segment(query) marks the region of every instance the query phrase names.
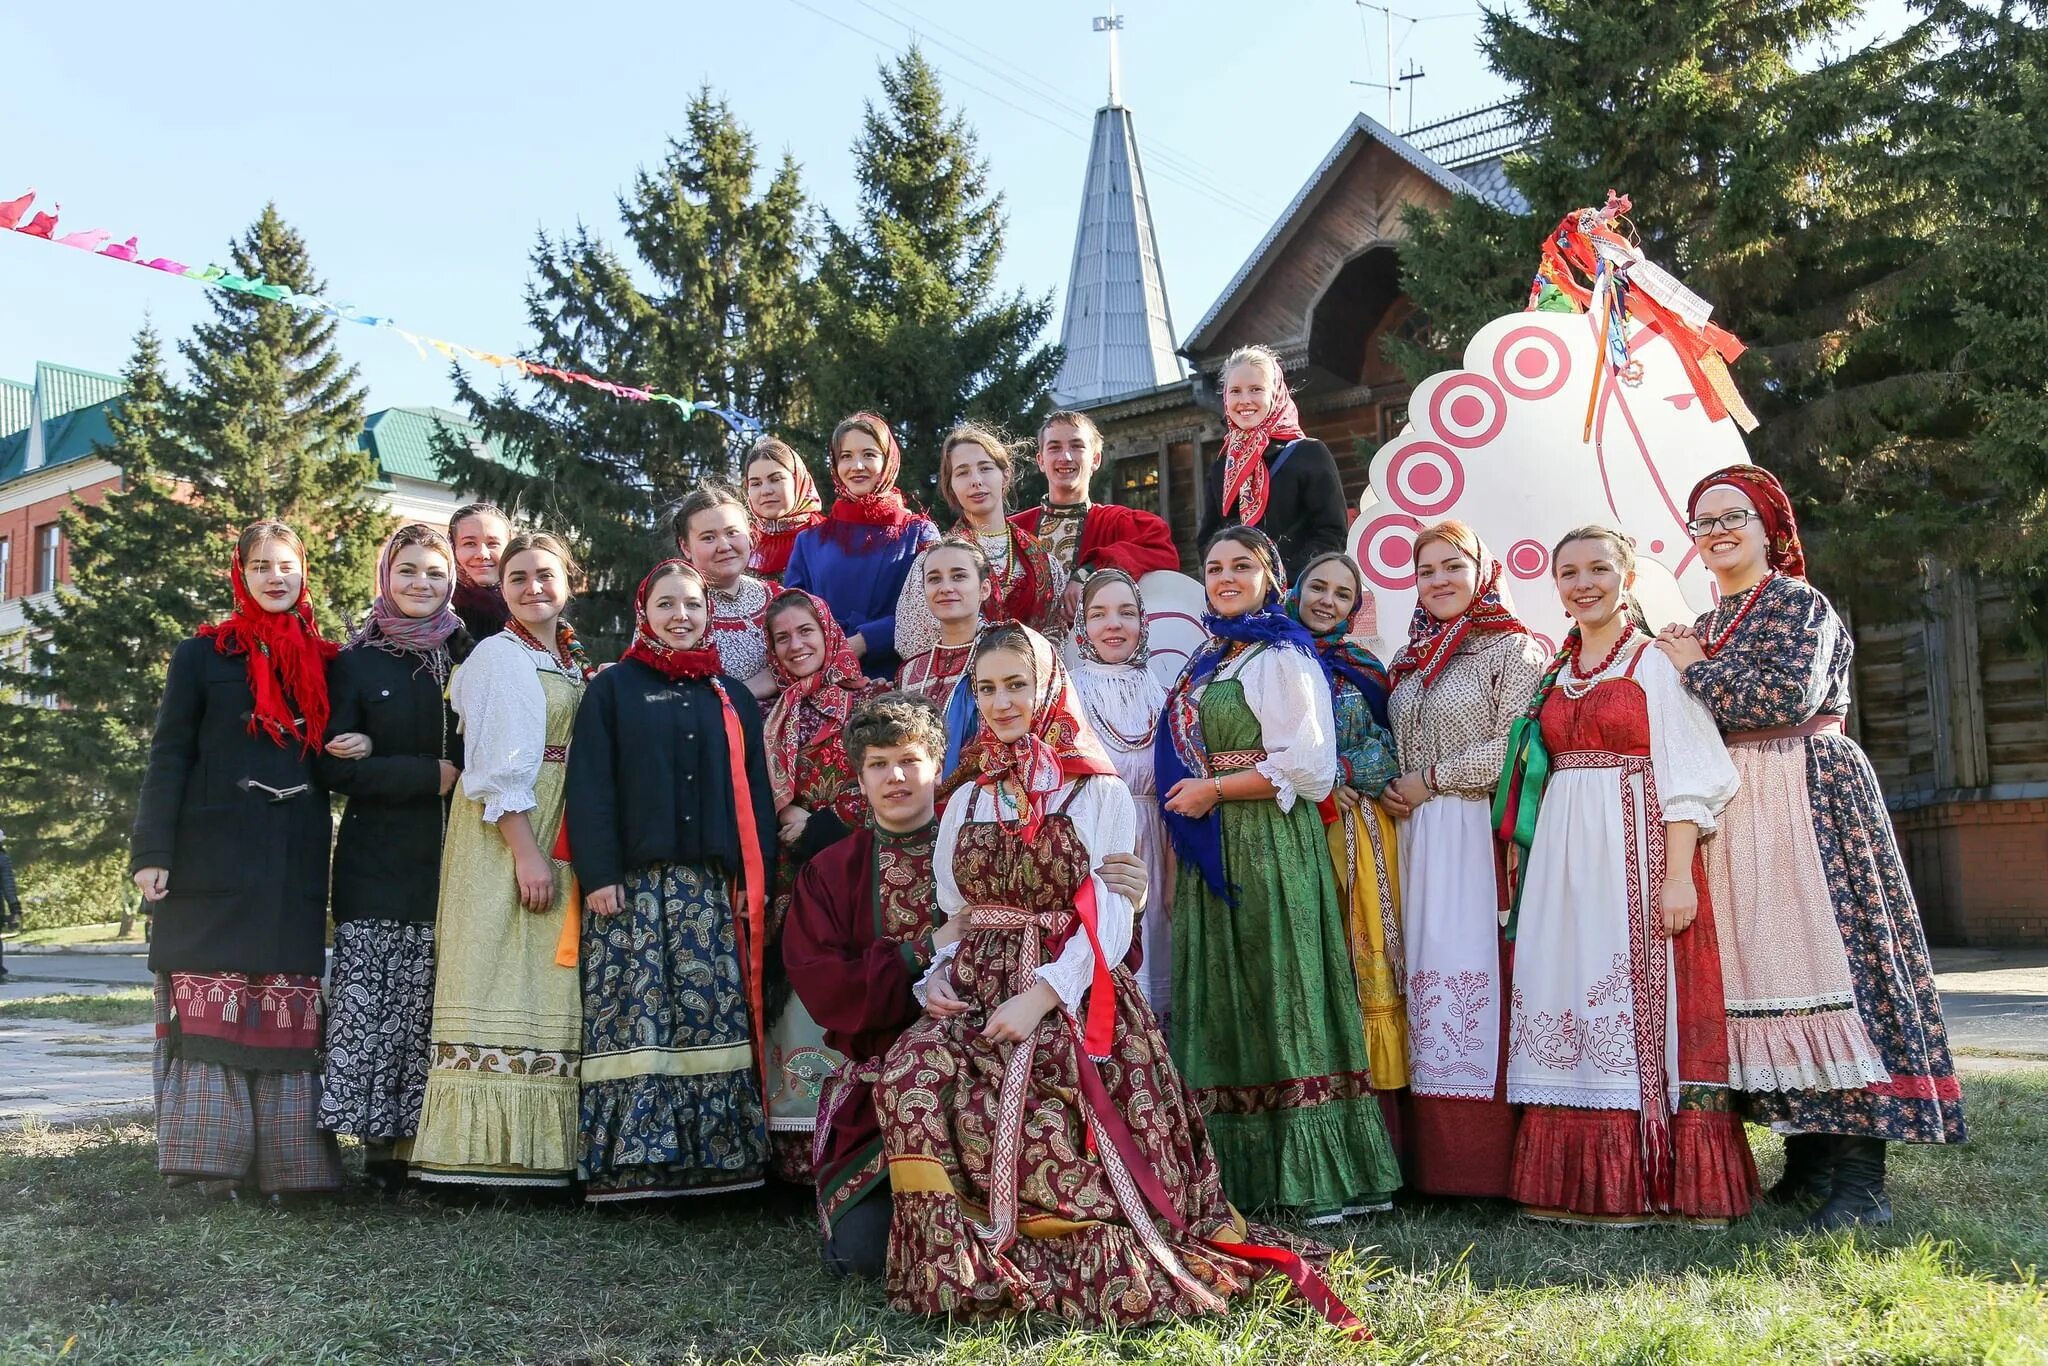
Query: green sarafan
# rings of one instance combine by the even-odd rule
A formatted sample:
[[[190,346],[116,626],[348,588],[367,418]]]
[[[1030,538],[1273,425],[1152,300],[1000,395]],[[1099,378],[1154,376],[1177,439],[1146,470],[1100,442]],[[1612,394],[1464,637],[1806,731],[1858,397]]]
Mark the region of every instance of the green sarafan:
[[[411,1194],[388,1203],[363,1193],[277,1210],[207,1203],[161,1184],[146,1121],[0,1132],[0,1274],[9,1311],[0,1318],[0,1361],[388,1361],[978,1363],[1553,1362],[2036,1362],[2048,1357],[2048,1302],[2035,1270],[2048,1254],[2048,1066],[2021,1064],[2014,1071],[1965,1076],[1974,1140],[1960,1149],[1899,1148],[1892,1159],[1898,1220],[1886,1229],[1830,1238],[1796,1234],[1799,1214],[1765,1212],[1718,1233],[1666,1227],[1628,1232],[1529,1226],[1499,1204],[1403,1204],[1394,1214],[1344,1226],[1329,1279],[1372,1325],[1374,1341],[1351,1344],[1276,1289],[1243,1302],[1227,1316],[1106,1335],[1047,1320],[957,1328],[891,1312],[880,1287],[834,1281],[821,1269],[809,1193],[785,1189],[654,1211],[591,1211],[552,1198],[518,1201]],[[1752,1129],[1766,1184],[1780,1162],[1777,1139]]]

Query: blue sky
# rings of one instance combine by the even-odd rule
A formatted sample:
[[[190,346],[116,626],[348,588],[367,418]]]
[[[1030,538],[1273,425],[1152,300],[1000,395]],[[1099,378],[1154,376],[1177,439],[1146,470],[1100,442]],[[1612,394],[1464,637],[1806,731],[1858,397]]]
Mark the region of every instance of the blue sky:
[[[528,343],[521,298],[535,232],[587,224],[617,242],[616,196],[638,166],[655,163],[700,82],[725,95],[769,162],[791,151],[815,202],[843,217],[854,210],[851,146],[879,59],[920,35],[954,102],[969,116],[1011,216],[1004,283],[1063,296],[1090,123],[1106,89],[1106,45],[1089,24],[1107,0],[960,5],[938,0],[788,0],[470,4],[465,0],[356,0],[346,5],[202,2],[173,13],[133,1],[87,6],[34,0],[1,8],[0,200],[37,187],[40,209],[62,203],[62,232],[101,226],[188,264],[216,260],[269,198],[306,237],[332,297],[477,349],[513,352]],[[1382,80],[1384,19],[1347,0],[1125,0],[1121,87],[1144,151],[1177,339],[1189,331],[1357,110],[1385,116],[1385,95],[1352,82]],[[118,372],[146,310],[173,340],[204,315],[205,290],[193,283],[0,234],[0,376],[27,379],[38,359]],[[1416,123],[1496,101],[1505,91],[1477,53],[1477,0],[1396,0],[1395,58],[1427,71],[1413,95]],[[449,402],[444,364],[423,362],[394,333],[343,327],[339,342],[370,388],[370,407]],[[1903,26],[1904,0],[1878,0],[1853,39]],[[1395,126],[1411,123],[1403,94]]]

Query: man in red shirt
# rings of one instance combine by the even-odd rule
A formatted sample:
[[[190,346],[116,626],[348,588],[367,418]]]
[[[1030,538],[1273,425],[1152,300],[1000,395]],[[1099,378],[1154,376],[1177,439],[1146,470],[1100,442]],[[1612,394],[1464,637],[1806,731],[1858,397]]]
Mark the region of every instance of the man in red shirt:
[[[1041,426],[1037,462],[1048,483],[1043,503],[1016,513],[1008,520],[1044,541],[1053,557],[1068,570],[1069,580],[1065,603],[1065,619],[1071,620],[1087,577],[1097,569],[1121,569],[1136,579],[1154,570],[1180,570],[1180,556],[1167,523],[1156,515],[1120,505],[1090,503],[1089,484],[1102,459],[1102,436],[1093,421],[1084,413],[1064,409],[1051,414]]]

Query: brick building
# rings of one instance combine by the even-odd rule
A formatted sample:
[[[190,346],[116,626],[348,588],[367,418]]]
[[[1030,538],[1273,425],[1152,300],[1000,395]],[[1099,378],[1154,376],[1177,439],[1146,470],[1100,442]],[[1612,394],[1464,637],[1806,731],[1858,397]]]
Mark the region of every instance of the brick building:
[[[107,417],[125,391],[120,378],[41,361],[31,382],[0,379],[0,640],[6,640],[26,624],[24,602],[46,598],[71,579],[61,516],[75,502],[96,503],[121,483],[122,471],[97,450],[113,440]],[[442,523],[466,498],[441,477],[433,453],[437,430],[446,429],[458,439],[475,443],[479,433],[457,414],[431,408],[391,408],[369,415],[360,443],[375,456],[379,473],[372,487],[387,511],[397,518]]]

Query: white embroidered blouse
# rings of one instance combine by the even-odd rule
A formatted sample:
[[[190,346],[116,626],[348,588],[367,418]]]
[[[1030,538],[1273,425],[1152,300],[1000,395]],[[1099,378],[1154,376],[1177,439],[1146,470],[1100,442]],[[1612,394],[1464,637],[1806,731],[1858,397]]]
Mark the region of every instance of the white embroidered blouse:
[[[1084,843],[1092,867],[1098,867],[1109,853],[1135,853],[1136,811],[1129,792],[1121,780],[1106,774],[1067,782],[1045,799],[1048,811],[1064,808]],[[961,791],[948,803],[936,837],[934,859],[939,907],[948,920],[975,901],[970,889],[961,889],[955,878],[954,857],[962,827],[970,821],[987,823],[999,818],[993,790],[975,786]],[[1096,958],[1086,935],[1077,929],[1054,960],[1039,967],[1035,975],[1053,988],[1067,1012],[1077,1018],[1093,977]],[[1097,936],[1110,963],[1120,963],[1129,949],[1135,917],[1133,905],[1091,873],[1097,905]],[[959,946],[957,941],[941,948],[913,990],[920,1005],[926,1003],[928,987],[935,974],[948,970]],[[1076,781],[1081,787],[1068,802]]]
[[[1717,815],[1736,794],[1740,781],[1710,711],[1686,690],[1677,670],[1654,644],[1638,640],[1591,678],[1583,681],[1584,688],[1627,675],[1631,658],[1641,652],[1632,677],[1643,693],[1647,707],[1651,763],[1665,823],[1692,822],[1703,837],[1715,831]],[[1582,683],[1567,670],[1560,675],[1560,685],[1578,691]]]

